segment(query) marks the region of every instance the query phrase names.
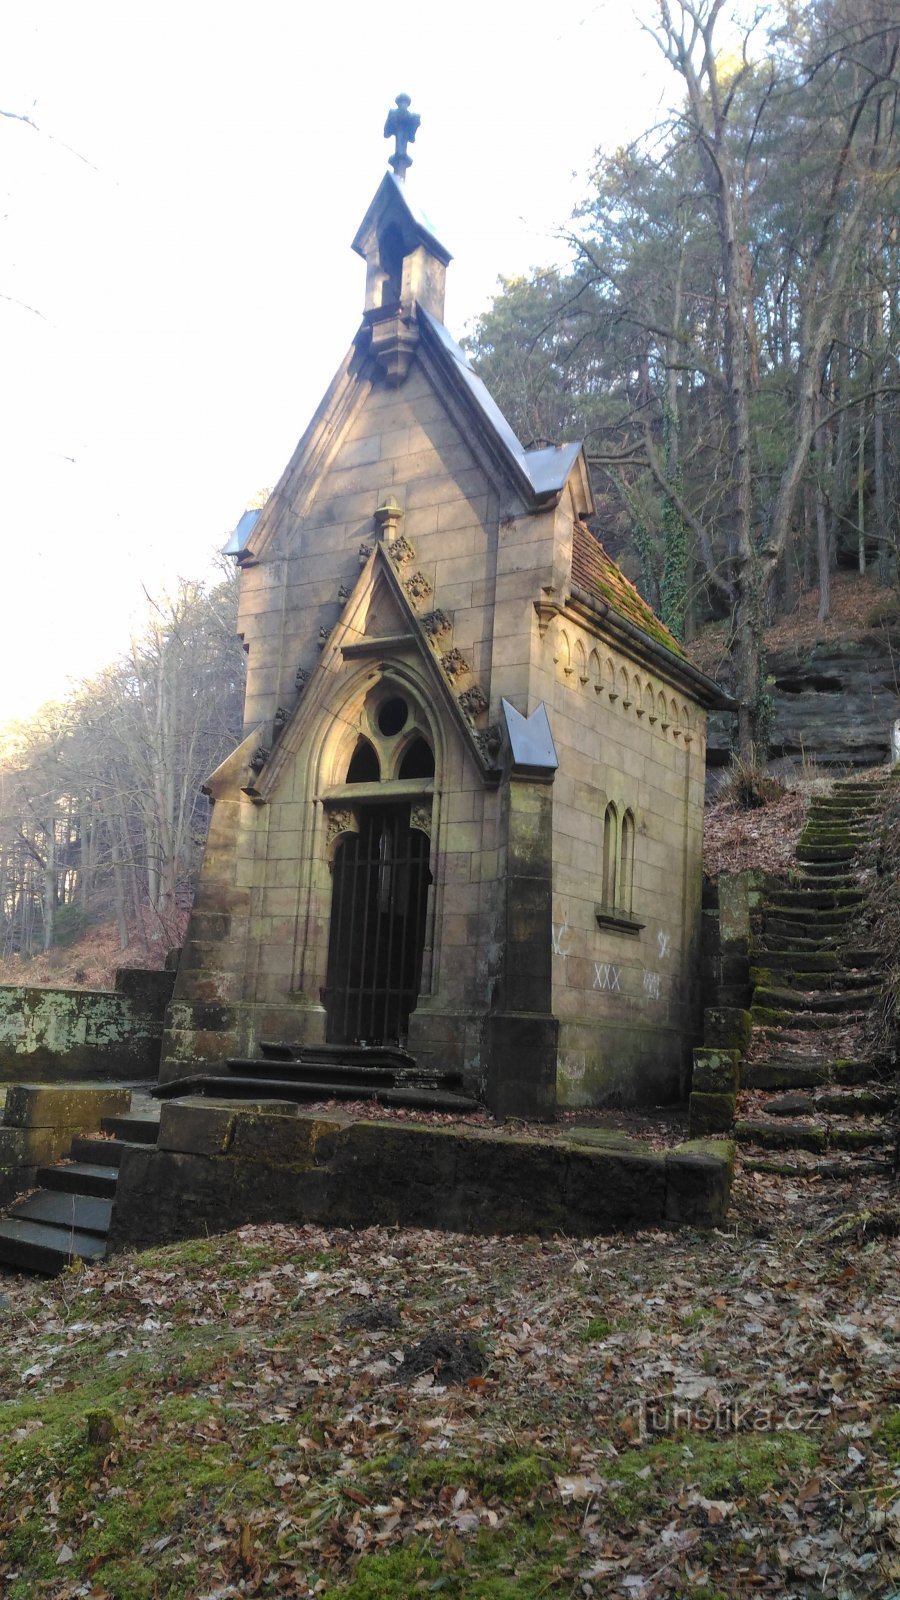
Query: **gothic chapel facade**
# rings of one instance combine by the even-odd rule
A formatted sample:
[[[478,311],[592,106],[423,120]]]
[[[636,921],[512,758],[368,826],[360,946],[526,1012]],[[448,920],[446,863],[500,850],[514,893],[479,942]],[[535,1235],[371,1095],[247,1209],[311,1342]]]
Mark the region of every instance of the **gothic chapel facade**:
[[[273,1040],[288,1044],[403,1044],[422,1065],[456,1068],[496,1114],[551,1117],[555,1109],[674,1096],[694,1034],[707,709],[722,703],[719,689],[693,666],[586,527],[594,503],[581,444],[524,449],[442,322],[448,253],[408,197],[404,180],[417,121],[402,96],[387,125],[398,146],[353,242],[366,264],[365,311],[349,352],[254,527],[234,541],[240,572],[239,630],[248,653],[244,741],[208,780],[213,817],[165,1036],[161,1077],[167,1083]]]

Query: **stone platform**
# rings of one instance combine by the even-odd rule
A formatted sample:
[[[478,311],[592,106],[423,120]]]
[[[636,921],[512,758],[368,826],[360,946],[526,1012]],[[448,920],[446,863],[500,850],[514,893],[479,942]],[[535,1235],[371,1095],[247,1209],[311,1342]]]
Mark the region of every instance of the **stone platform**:
[[[251,1104],[188,1098],[163,1105],[156,1148],[128,1148],[122,1155],[109,1240],[111,1250],[226,1230],[253,1221],[307,1222],[357,1228],[378,1225],[415,1226],[481,1234],[564,1233],[581,1236],[644,1228],[720,1226],[727,1212],[733,1171],[734,1146],[722,1141],[692,1141],[662,1152],[608,1129],[574,1129],[555,1139],[524,1137],[476,1126],[353,1120],[339,1112],[323,1115],[284,1103]]]

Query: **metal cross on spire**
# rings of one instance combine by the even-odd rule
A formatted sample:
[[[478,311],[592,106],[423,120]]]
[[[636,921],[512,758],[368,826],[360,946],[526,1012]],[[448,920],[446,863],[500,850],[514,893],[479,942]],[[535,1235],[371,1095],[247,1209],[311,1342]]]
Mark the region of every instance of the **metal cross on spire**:
[[[410,112],[410,96],[403,94],[396,96],[396,107],[389,111],[384,129],[384,138],[395,138],[395,151],[388,159],[398,181],[404,181],[406,171],[412,163],[412,159],[407,153],[408,144],[413,143],[421,120],[419,114]]]

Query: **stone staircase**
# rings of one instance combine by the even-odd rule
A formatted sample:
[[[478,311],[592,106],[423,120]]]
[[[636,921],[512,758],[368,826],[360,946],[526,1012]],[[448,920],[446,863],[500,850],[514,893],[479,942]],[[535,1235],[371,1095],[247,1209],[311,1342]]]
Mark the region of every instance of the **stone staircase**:
[[[888,1171],[893,1163],[896,1142],[897,1078],[889,1063],[874,1060],[865,1052],[864,1027],[866,1015],[881,993],[877,951],[860,944],[856,928],[866,894],[857,859],[885,784],[836,782],[830,794],[813,800],[796,852],[798,870],[792,887],[776,890],[763,907],[763,932],[752,950],[752,1035],[740,1072],[741,1089],[735,1131],[746,1168],[792,1176],[849,1177],[854,1173]]]
[[[119,1166],[125,1150],[136,1145],[145,1147],[156,1143],[159,1125],[158,1108],[135,1104],[128,1115],[102,1117],[100,1134],[77,1135],[72,1139],[69,1158],[38,1167],[36,1181],[39,1187],[13,1204],[0,1220],[0,1263],[14,1269],[54,1275],[77,1259],[94,1262],[105,1255]]]
[[[159,1099],[195,1095],[237,1099],[274,1099],[309,1103],[323,1100],[370,1101],[389,1107],[464,1114],[482,1109],[480,1102],[467,1092],[461,1072],[420,1067],[413,1056],[400,1048],[333,1045],[296,1046],[262,1042],[259,1057],[228,1059],[226,1074],[206,1072],[158,1086],[153,1092]]]

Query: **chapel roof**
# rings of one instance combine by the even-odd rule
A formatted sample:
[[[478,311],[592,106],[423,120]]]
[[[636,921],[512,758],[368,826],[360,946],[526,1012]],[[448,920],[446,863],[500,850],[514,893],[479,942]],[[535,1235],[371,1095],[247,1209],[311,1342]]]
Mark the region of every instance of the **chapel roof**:
[[[602,544],[583,523],[575,522],[572,563],[572,581],[594,598],[608,605],[621,617],[683,661],[688,659],[681,645],[607,553]]]
[[[492,434],[501,451],[525,479],[536,499],[542,500],[558,495],[565,485],[582,449],[581,441],[530,449],[523,447],[505,416],[474,369],[465,353],[452,337],[445,325],[420,306],[417,313],[432,332],[478,410],[482,421]]]

